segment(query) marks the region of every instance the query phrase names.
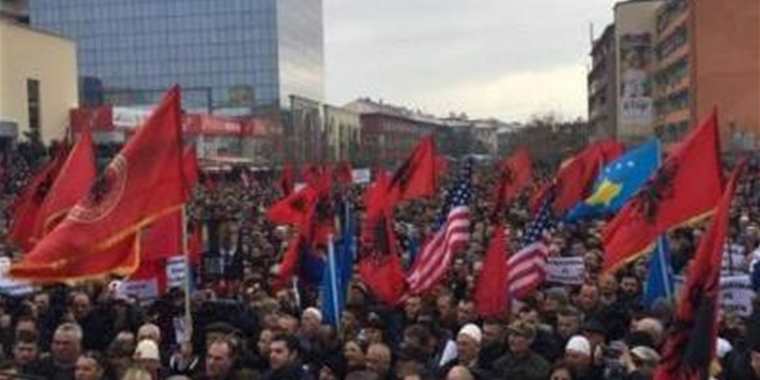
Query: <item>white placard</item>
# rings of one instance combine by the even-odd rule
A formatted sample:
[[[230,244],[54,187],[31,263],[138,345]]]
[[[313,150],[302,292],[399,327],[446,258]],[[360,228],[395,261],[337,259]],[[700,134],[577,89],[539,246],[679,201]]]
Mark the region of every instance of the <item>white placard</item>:
[[[187,267],[184,256],[175,256],[168,259],[166,264],[167,288],[173,288],[175,287],[184,288],[185,277],[187,272]]]
[[[751,279],[749,275],[736,275],[734,276],[721,276],[720,283],[719,304],[721,309],[725,312],[732,312],[745,317],[750,316],[753,310],[752,301],[755,296],[755,292],[752,288],[751,283]],[[675,285],[678,297],[680,296],[682,288],[685,282],[684,276],[675,276]]]
[[[7,277],[8,270],[10,269],[11,261],[8,257],[0,257],[0,294],[15,297],[22,297],[38,291],[36,287],[31,285],[25,281],[14,280]]]
[[[585,278],[585,265],[583,257],[549,257],[547,261],[546,271],[547,275],[546,281],[549,282],[567,285],[582,285]]]
[[[135,280],[127,280],[122,282],[116,290],[117,295],[131,298],[135,298],[141,301],[156,299],[159,295],[157,280],[154,277],[153,279]]]
[[[353,183],[356,184],[366,184],[370,182],[371,180],[371,173],[370,169],[366,168],[367,169],[353,169],[352,171],[352,175]]]

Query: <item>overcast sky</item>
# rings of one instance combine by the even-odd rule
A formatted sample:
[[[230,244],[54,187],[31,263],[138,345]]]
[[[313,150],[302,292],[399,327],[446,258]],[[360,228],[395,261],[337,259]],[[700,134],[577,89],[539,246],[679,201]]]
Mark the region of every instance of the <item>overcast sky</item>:
[[[556,112],[567,118],[586,117],[586,73],[589,60],[589,24],[593,23],[597,37],[612,19],[612,0],[324,0],[324,9],[327,101],[341,105],[360,96],[368,96],[442,115],[451,111],[466,112],[471,117],[497,117],[506,121],[523,121],[532,115],[549,111]]]

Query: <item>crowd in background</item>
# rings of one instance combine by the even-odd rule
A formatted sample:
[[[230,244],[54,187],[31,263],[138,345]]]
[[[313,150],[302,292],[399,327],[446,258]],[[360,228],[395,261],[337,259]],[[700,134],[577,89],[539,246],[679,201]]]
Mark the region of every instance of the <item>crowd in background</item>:
[[[456,257],[445,281],[428,294],[408,297],[398,306],[382,305],[356,274],[351,281],[339,329],[325,323],[314,284],[276,289],[273,285],[277,267],[293,230],[271,224],[266,218],[266,208],[281,196],[275,171],[251,172],[249,181],[241,181],[240,170],[203,175],[189,209],[191,224],[204,225],[204,261],[195,269],[197,280],[191,298],[192,322],[185,318],[185,290],[176,287],[154,300],[142,301],[117,293],[106,281],[74,286],[56,285],[22,297],[0,295],[0,378],[75,379],[79,380],[118,379],[500,379],[540,380],[649,379],[659,360],[673,312],[673,304],[664,300],[648,307],[640,302],[648,271],[645,258],[612,275],[600,275],[602,252],[600,235],[603,219],[575,224],[558,223],[546,237],[551,256],[584,257],[585,277],[583,285],[571,286],[548,283],[499,318],[480,319],[472,296],[493,228],[490,219],[497,177],[490,163],[477,166],[471,208],[472,229],[469,246]],[[755,307],[752,315],[741,316],[733,312],[721,312],[717,358],[711,367],[714,379],[760,379],[760,307]],[[754,167],[740,186],[733,207],[729,245],[745,259],[733,269],[751,274],[753,257],[760,255],[760,177]],[[396,211],[396,231],[406,267],[412,261],[410,252],[430,235],[448,181],[444,181],[439,199],[406,202]],[[4,154],[0,204],[5,210],[32,174],[37,160],[21,149]],[[681,272],[694,252],[704,225],[676,230],[668,236],[676,274]],[[510,252],[517,252],[520,237],[532,217],[527,204],[530,190],[501,215],[510,232]],[[345,195],[361,216],[363,185],[353,185]],[[537,183],[548,178],[549,168],[538,168]],[[6,256],[18,254],[0,237]],[[11,214],[4,214],[3,235]]]

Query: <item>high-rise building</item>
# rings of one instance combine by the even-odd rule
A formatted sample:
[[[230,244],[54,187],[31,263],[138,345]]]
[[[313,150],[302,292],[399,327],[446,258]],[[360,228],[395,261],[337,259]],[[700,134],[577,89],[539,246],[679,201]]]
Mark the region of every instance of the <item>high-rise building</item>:
[[[106,101],[121,105],[152,104],[169,85],[178,82],[184,89],[185,107],[227,114],[247,114],[260,107],[286,107],[291,93],[322,101],[324,96],[323,20],[321,0],[300,1],[296,0],[172,0],[150,1],[72,0],[29,0],[30,21],[34,26],[61,34],[76,41],[80,75],[91,80],[99,80],[100,86],[89,86],[104,91]],[[82,94],[84,99],[99,99],[92,94]]]
[[[600,115],[609,112],[600,101],[600,83],[615,82],[616,92],[611,96],[618,112],[613,123],[606,126],[616,133],[609,135],[627,143],[637,143],[651,136],[657,136],[667,143],[679,141],[687,131],[718,107],[723,147],[729,151],[760,149],[760,5],[759,0],[712,1],[688,0],[629,0],[615,5],[615,31],[614,50],[616,68],[614,72],[602,70],[597,61],[602,62],[600,50],[603,46],[612,46],[605,34],[592,44],[593,67],[589,75],[589,119],[595,136],[602,125]]]
[[[617,67],[616,52],[615,25],[610,23],[605,29],[601,36],[593,41],[591,53],[592,65],[587,78],[588,92],[588,116],[590,137],[593,141],[616,137],[617,105]]]
[[[657,134],[667,141],[674,141],[681,137],[690,127],[707,116],[714,108],[718,108],[723,146],[728,150],[752,150],[760,148],[760,43],[760,3],[756,0],[713,1],[671,0],[658,13],[657,20],[659,33],[657,51],[659,62],[656,80],[658,87],[656,93],[658,118],[656,128]]]

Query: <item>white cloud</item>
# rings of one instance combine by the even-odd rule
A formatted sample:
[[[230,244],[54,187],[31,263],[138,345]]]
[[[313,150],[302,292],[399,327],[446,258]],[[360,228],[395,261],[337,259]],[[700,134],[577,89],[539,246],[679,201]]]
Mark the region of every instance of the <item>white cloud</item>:
[[[582,84],[585,83],[586,69],[580,65],[558,67],[540,71],[510,72],[489,80],[463,83],[441,89],[434,90],[420,95],[421,106],[436,113],[458,110],[464,110],[472,117],[486,117],[493,116],[508,120],[524,120],[537,113],[552,111],[569,118],[586,115],[586,92]]]
[[[612,16],[613,0],[532,0],[528,2],[497,0],[385,0],[381,1],[355,0],[324,0],[325,18],[326,86],[328,101],[341,104],[360,96],[367,96],[444,115],[449,111],[465,112],[474,117],[497,117],[507,120],[523,120],[535,113],[554,111],[566,117],[586,116],[586,88],[585,65],[588,61],[589,43],[589,23],[593,21],[598,35]]]

